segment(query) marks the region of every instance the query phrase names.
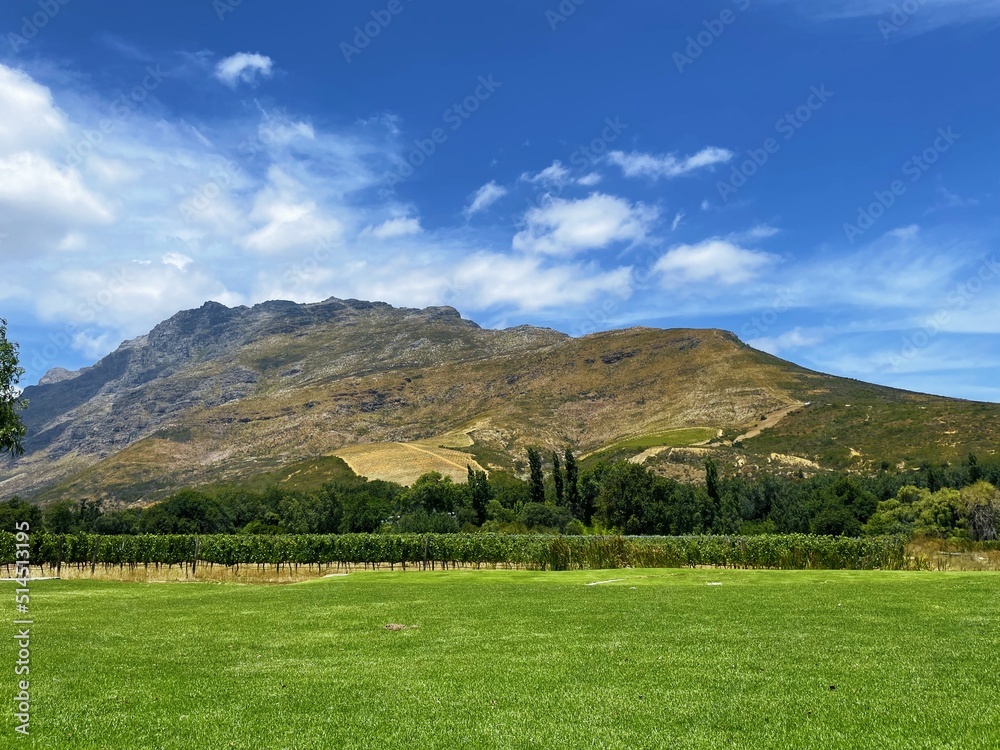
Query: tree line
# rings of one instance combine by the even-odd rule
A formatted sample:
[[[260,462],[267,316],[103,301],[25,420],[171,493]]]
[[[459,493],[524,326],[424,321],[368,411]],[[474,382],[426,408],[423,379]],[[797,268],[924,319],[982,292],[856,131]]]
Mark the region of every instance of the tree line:
[[[628,462],[600,462],[581,471],[571,449],[545,455],[533,447],[527,451],[527,480],[503,471],[484,472],[468,468],[468,482],[460,483],[433,471],[423,475],[410,486],[350,475],[342,476],[311,492],[270,488],[184,489],[151,506],[108,511],[95,502],[58,501],[44,509],[16,498],[0,504],[0,530],[12,530],[17,521],[28,520],[33,528],[55,534],[90,533],[109,535],[162,534],[255,534],[448,533],[466,532],[661,535],[810,534],[855,537],[884,534],[909,534],[977,540],[996,539],[1000,528],[1000,464],[981,465],[974,455],[958,466],[930,466],[907,472],[884,470],[868,475],[835,472],[793,477],[771,474],[724,476],[712,458],[705,462],[704,482],[691,484],[660,476],[644,466]]]

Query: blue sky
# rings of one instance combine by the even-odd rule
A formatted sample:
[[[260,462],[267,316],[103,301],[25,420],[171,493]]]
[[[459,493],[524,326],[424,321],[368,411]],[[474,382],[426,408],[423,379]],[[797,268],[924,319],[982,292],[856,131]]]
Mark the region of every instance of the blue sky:
[[[448,303],[485,326],[545,324],[575,335],[632,325],[728,328],[753,345],[815,369],[920,391],[1000,402],[1000,258],[998,216],[1000,0],[815,0],[721,0],[696,4],[509,1],[489,4],[409,0],[267,3],[257,0],[180,0],[167,4],[72,0],[7,0],[0,11],[0,310],[19,343],[29,385],[51,367],[83,367],[177,311],[213,299],[233,306],[278,298],[306,301],[349,296],[415,307]]]

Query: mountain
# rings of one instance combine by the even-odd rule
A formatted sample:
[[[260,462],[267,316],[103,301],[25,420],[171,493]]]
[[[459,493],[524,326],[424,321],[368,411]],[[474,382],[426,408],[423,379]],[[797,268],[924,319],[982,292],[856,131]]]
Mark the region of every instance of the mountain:
[[[679,476],[698,472],[706,452],[714,452],[726,466],[819,470],[960,460],[971,451],[990,456],[1000,444],[1000,406],[911,393],[814,372],[753,349],[723,330],[630,328],[574,338],[550,329],[522,326],[500,330],[483,329],[450,307],[396,308],[384,303],[331,299],[313,305],[279,301],[232,309],[213,302],[177,314],[79,373],[56,370],[25,391],[27,436],[24,457],[0,464],[0,496],[34,496],[37,500],[96,498],[115,504],[154,500],[181,486],[256,481],[319,482],[344,459],[357,473],[407,482],[430,468],[462,478],[468,466],[520,470],[525,446],[536,445],[552,450],[568,445],[588,456],[630,457]]]

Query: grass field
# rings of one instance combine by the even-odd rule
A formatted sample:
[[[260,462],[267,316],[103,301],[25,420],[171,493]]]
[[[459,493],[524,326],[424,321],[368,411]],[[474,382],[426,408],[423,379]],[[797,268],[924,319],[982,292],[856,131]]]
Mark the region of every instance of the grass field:
[[[525,572],[365,573],[281,586],[190,584],[143,585],[86,581],[39,581],[32,584],[32,735],[18,743],[8,709],[0,747],[207,748],[852,748],[996,748],[1000,741],[1000,574],[795,571],[631,570],[556,573]],[[0,645],[4,694],[14,695],[12,639]],[[412,626],[394,632],[386,624]]]
[[[681,428],[622,440],[581,457],[581,459],[592,463],[601,460],[611,460],[638,453],[651,448],[666,447],[684,447],[699,444],[710,440],[716,436],[718,432],[716,428],[694,427],[692,428]]]
[[[467,468],[470,464],[474,470],[483,470],[472,455],[444,446],[451,444],[445,441],[452,436],[445,436],[441,438],[405,443],[377,443],[346,446],[335,451],[335,455],[345,461],[356,474],[372,479],[380,479],[410,485],[425,472],[436,471],[459,482],[467,481]]]

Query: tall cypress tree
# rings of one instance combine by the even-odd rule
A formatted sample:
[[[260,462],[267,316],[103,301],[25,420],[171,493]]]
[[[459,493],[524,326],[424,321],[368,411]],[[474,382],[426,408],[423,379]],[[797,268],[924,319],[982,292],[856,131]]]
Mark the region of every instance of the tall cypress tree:
[[[477,518],[477,523],[481,525],[486,519],[487,507],[492,497],[492,491],[485,471],[476,471],[472,469],[471,465],[467,465],[468,473],[468,484],[472,507],[476,514]]]
[[[564,479],[558,453],[553,451],[552,455],[553,473],[553,478],[556,502],[556,506],[564,506]]]
[[[565,466],[566,502],[573,516],[577,518],[582,518],[583,510],[581,507],[578,474],[578,470],[575,458],[569,447],[566,447],[564,454]]]
[[[544,482],[544,478],[542,468],[542,462],[540,452],[535,448],[527,448],[530,472],[529,483],[531,502],[535,503],[544,504],[545,499]]]
[[[983,474],[976,455],[970,452],[967,462],[969,470],[969,479],[971,484],[974,484],[982,479]]]
[[[709,506],[703,514],[705,517],[703,520],[705,532],[718,525],[721,519],[722,505],[722,499],[717,466],[714,460],[710,458],[705,461],[707,493],[709,502]],[[707,516],[711,515],[711,521]]]
[[[941,481],[937,473],[932,465],[929,465],[927,471],[927,484],[930,492],[935,493],[941,489]]]

